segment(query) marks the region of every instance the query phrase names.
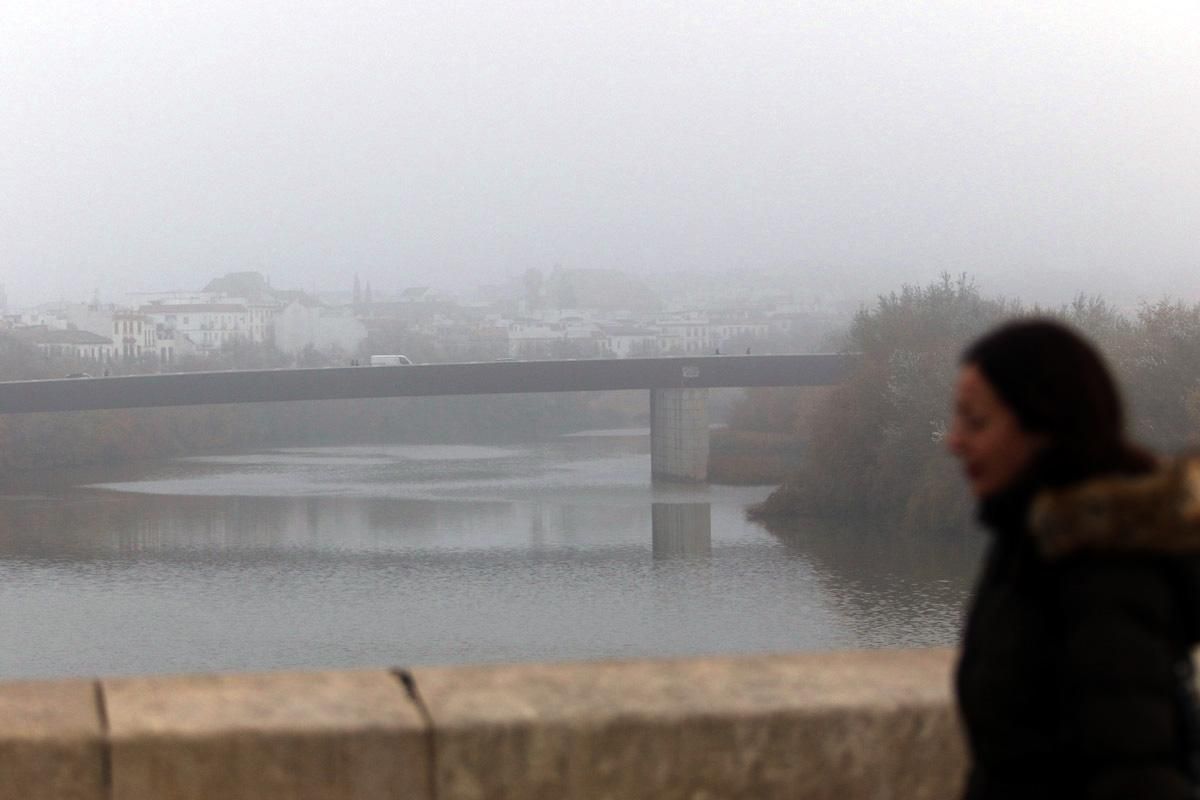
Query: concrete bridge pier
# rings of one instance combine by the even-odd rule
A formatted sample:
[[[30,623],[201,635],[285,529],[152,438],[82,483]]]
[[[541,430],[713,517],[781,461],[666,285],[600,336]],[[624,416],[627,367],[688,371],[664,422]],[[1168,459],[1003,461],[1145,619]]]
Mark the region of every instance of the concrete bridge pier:
[[[671,388],[650,390],[651,414],[651,469],[653,478],[681,482],[706,482],[707,476],[709,441],[708,388]]]

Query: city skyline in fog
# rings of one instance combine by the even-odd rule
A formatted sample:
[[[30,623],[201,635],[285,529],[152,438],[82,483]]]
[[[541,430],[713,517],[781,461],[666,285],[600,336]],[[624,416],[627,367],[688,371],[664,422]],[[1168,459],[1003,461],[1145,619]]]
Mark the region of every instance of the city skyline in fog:
[[[1039,4],[1025,8],[954,4],[615,3],[599,8],[535,1],[503,4],[233,3],[102,6],[56,0],[17,1],[0,8],[1,278],[11,304],[199,287],[227,271],[260,270],[276,285],[324,291],[348,288],[356,272],[382,294],[419,284],[457,291],[538,268],[605,268],[640,274],[793,271],[870,295],[905,282],[926,282],[942,271],[971,273],[985,291],[1058,299],[1083,290],[1125,300],[1170,295],[1199,301],[1200,151],[1193,145],[1200,122],[1200,6],[1190,3]]]

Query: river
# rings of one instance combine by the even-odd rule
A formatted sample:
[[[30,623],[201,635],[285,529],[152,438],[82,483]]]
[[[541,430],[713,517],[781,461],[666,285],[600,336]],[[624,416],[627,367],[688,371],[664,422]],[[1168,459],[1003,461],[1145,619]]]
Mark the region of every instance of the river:
[[[744,508],[767,494],[768,487],[684,486],[651,482],[647,436],[639,431],[598,431],[516,446],[392,445],[294,448],[25,477],[0,493],[0,678],[642,657],[951,644],[958,635],[961,611],[980,553],[981,535],[921,537],[799,519],[788,531],[770,531],[745,519]]]

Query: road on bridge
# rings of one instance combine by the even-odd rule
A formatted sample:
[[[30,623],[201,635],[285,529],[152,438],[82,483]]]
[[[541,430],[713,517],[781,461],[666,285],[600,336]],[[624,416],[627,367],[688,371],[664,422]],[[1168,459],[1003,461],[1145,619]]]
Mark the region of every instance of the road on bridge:
[[[856,357],[852,355],[752,355],[546,361],[517,361],[381,366],[177,373],[113,377],[0,382],[0,413],[18,413],[306,400],[681,388],[733,388],[834,385],[845,379]]]

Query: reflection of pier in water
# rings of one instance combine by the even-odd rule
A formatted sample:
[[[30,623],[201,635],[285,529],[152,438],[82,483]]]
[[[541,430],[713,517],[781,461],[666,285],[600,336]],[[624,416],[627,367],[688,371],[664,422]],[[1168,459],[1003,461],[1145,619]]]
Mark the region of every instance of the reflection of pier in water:
[[[653,558],[658,559],[685,557],[696,557],[707,558],[711,556],[712,544],[711,503],[662,503],[652,503],[652,534]]]

